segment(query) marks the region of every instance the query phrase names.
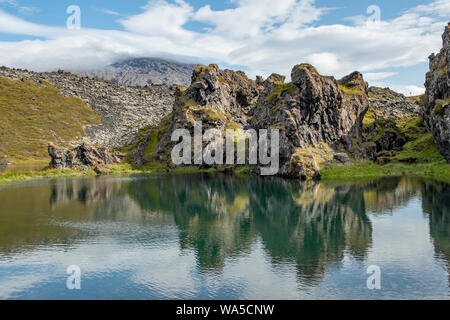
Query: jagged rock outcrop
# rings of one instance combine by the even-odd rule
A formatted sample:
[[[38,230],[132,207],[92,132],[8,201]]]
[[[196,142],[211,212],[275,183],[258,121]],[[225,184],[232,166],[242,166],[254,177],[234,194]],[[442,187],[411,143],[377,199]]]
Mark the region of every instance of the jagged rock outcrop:
[[[363,142],[362,151],[368,159],[375,161],[379,160],[379,156],[386,152],[396,152],[401,150],[404,145],[408,142],[408,138],[403,127],[413,119],[419,119],[421,111],[420,103],[415,99],[406,97],[387,88],[370,87],[369,90],[369,108],[363,122]]]
[[[154,84],[176,85],[189,86],[191,83],[191,78],[195,65],[183,63],[156,58],[133,58],[115,63],[105,68],[82,73],[80,74],[99,80],[103,80],[115,82],[121,85],[128,86],[140,86],[142,87]]]
[[[192,85],[185,91],[178,91],[177,98],[171,117],[158,127],[151,128],[135,150],[133,157],[135,164],[156,161],[170,163],[170,152],[175,144],[171,140],[171,133],[178,129],[186,129],[193,135],[195,121],[203,121],[203,131],[214,127],[224,133],[226,129],[280,129],[280,160],[281,166],[280,175],[290,177],[320,177],[320,162],[332,161],[336,150],[349,151],[354,140],[361,140],[362,120],[368,106],[368,86],[360,73],[355,72],[339,81],[331,77],[322,76],[310,65],[303,64],[294,67],[291,77],[293,82],[284,84],[285,76],[274,74],[264,81],[259,76],[256,81],[249,80],[243,72],[234,72],[230,70],[220,70],[217,65],[197,66],[192,77]],[[211,146],[205,145],[204,150]]]
[[[442,36],[443,42],[443,48],[437,55],[433,54],[429,57],[430,63],[430,70],[426,76],[426,81],[425,85],[428,102],[424,109],[424,117],[430,130],[432,131],[434,139],[445,158],[450,162],[450,22]]]
[[[96,148],[85,143],[84,143],[72,150],[64,148],[60,148],[50,143],[48,144],[48,152],[51,158],[50,167],[57,170],[66,169],[78,169],[85,170],[90,168],[94,168],[100,172],[106,172],[102,167],[112,164],[121,162],[121,156],[117,153],[111,153],[105,148]]]
[[[37,84],[50,83],[56,87],[62,94],[68,97],[76,97],[85,101],[92,110],[101,116],[101,124],[85,127],[87,137],[80,141],[74,141],[74,146],[84,142],[95,145],[100,145],[109,149],[122,147],[135,141],[139,130],[152,125],[157,125],[165,115],[171,112],[175,99],[176,86],[155,85],[143,88],[126,87],[115,83],[107,82],[102,82],[61,71],[57,72],[39,73],[0,67],[0,76],[15,80],[26,79],[32,80]]]
[[[365,112],[368,106],[367,93],[368,86],[359,72],[355,72],[337,82],[336,78],[320,75],[313,66],[306,64],[301,64],[294,67],[291,75],[292,83],[285,84],[281,82],[265,83],[265,89],[254,110],[251,126],[255,128],[280,128],[280,149],[281,163],[285,164],[281,172],[287,175],[298,174],[298,169],[302,172],[313,172],[313,176],[318,174],[319,162],[333,160],[333,149],[349,150],[354,140],[360,138],[362,129],[361,124]],[[309,164],[306,168],[298,168],[298,164]]]

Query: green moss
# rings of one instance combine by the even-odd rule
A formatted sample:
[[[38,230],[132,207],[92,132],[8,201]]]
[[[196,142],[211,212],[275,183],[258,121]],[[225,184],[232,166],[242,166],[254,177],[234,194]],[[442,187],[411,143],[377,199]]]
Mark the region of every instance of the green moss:
[[[171,113],[165,117],[157,127],[152,127],[150,130],[152,135],[149,137],[144,158],[149,161],[154,161],[154,157],[157,151],[158,146],[161,140],[168,132],[172,123],[171,119],[172,117]]]
[[[301,64],[295,67],[300,68],[307,68],[309,71],[318,75],[320,75],[316,68],[310,64],[306,63],[302,63],[304,64]]]
[[[346,86],[343,84],[339,84],[339,88],[347,94],[350,95],[365,95],[365,94],[361,88],[356,86],[354,87],[350,87]]]
[[[265,101],[269,101],[273,102],[277,101],[280,96],[284,93],[290,93],[294,90],[295,86],[292,82],[290,83],[277,85],[269,96],[265,98]]]
[[[421,135],[416,139],[406,143],[402,150],[398,154],[391,159],[394,161],[407,162],[420,163],[443,162],[445,159],[440,153],[438,148],[434,142],[433,138],[431,133],[427,133]]]
[[[376,118],[375,114],[372,109],[369,109],[365,115],[365,116],[363,120],[363,127],[369,127],[375,122]]]
[[[77,140],[86,135],[83,127],[100,123],[101,117],[89,108],[85,102],[79,99],[66,97],[60,94],[57,88],[45,81],[38,85],[31,81],[15,81],[0,77],[0,155],[14,162],[22,160],[41,160],[48,159],[47,146],[49,141],[69,148],[70,141]]]
[[[444,116],[445,110],[444,106],[449,105],[450,103],[450,98],[445,100],[444,99],[440,99],[436,101],[436,106],[434,110],[434,113],[441,116]]]

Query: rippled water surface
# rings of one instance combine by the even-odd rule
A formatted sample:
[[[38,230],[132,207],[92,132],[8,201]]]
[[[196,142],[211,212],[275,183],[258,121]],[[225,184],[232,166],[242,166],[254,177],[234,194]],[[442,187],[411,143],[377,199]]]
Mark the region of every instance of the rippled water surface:
[[[449,299],[450,223],[450,186],[439,182],[408,178],[392,178],[368,182],[341,184],[304,184],[276,179],[241,178],[218,175],[179,175],[147,178],[94,178],[30,182],[0,187],[0,299],[393,299],[404,298]],[[67,266],[78,265],[81,271],[81,290],[67,290]],[[374,265],[381,269],[381,290],[367,289],[367,268]]]

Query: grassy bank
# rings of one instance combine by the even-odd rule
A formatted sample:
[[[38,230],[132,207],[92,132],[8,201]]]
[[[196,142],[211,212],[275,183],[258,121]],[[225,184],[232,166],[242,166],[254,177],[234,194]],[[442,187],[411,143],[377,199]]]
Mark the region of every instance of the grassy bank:
[[[39,171],[16,172],[0,173],[0,185],[15,182],[45,179],[67,178],[74,177],[94,177],[99,175],[92,169],[88,170],[58,170],[47,169]],[[144,175],[152,176],[170,174],[183,174],[206,173],[216,172],[216,169],[204,169],[200,170],[194,167],[188,167],[173,169],[144,167],[139,169],[134,168],[129,164],[120,164],[114,165],[108,167],[111,177],[132,176],[146,176]]]
[[[327,165],[321,170],[323,181],[337,180],[341,180],[345,181],[362,179],[367,178],[376,178],[398,176],[407,175],[411,176],[426,177],[432,178],[437,180],[450,183],[450,165],[443,161],[432,163],[406,164],[400,163],[392,163],[384,165],[378,165],[372,162],[366,161],[362,162],[356,162],[351,166],[331,165]]]

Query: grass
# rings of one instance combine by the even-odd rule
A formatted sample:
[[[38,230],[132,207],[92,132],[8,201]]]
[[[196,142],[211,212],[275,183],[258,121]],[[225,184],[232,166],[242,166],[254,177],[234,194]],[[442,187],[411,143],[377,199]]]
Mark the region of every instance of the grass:
[[[445,108],[443,107],[450,104],[450,98],[449,98],[445,100],[444,99],[440,99],[436,100],[436,106],[434,110],[434,113],[441,116],[444,116]]]
[[[67,97],[60,94],[57,88],[47,82],[38,85],[28,80],[11,80],[0,76],[0,156],[3,156],[11,162],[42,160],[48,159],[47,146],[49,141],[68,148],[70,141],[75,141],[86,135],[83,126],[98,124],[101,120],[100,116],[91,110],[83,100]]]
[[[325,165],[321,172],[323,181],[327,181],[340,180],[344,181],[351,180],[355,180],[367,178],[377,178],[395,176],[401,176],[405,175],[423,177],[429,177],[441,181],[450,183],[450,165],[444,161],[432,163],[406,164],[400,163],[392,163],[384,165],[378,165],[369,161],[355,162],[352,166],[346,166],[331,164]]]
[[[339,89],[340,89],[346,93],[348,95],[365,95],[365,94],[362,89],[358,86],[350,87],[343,84],[339,84]]]
[[[91,176],[95,176],[96,174],[93,169],[84,171],[78,170],[57,170],[47,169],[42,171],[35,171],[16,173],[0,173],[0,185],[13,182],[17,182],[33,180],[46,179],[50,179],[66,177],[76,177]]]
[[[290,83],[277,85],[269,96],[264,99],[267,101],[276,102],[280,96],[284,93],[290,93],[294,90],[295,86],[292,82]]]

